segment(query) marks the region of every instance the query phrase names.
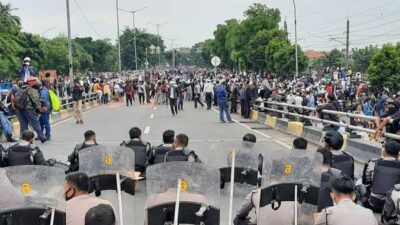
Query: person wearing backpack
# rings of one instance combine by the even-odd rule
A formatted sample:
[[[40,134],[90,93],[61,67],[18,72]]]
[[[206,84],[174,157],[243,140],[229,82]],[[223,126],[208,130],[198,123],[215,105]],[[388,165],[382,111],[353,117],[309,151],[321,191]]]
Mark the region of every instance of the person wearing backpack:
[[[46,136],[43,134],[38,118],[37,114],[41,109],[41,103],[39,97],[39,93],[37,83],[37,79],[32,76],[27,79],[27,84],[24,84],[21,88],[16,94],[14,100],[14,105],[18,110],[16,114],[20,124],[20,136],[24,131],[28,130],[28,125],[30,125],[34,130],[42,143],[46,142],[47,140]]]
[[[49,91],[46,86],[47,85],[43,85],[39,82],[38,81],[39,93],[39,98],[41,102],[41,106],[39,120],[42,132],[45,133],[46,139],[49,140],[51,139],[51,134],[50,117],[52,109],[52,105],[50,100]]]

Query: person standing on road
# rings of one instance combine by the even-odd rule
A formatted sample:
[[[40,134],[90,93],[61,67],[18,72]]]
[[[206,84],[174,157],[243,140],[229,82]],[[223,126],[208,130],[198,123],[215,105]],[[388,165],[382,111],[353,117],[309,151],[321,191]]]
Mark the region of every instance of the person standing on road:
[[[109,100],[109,98],[111,95],[111,91],[110,86],[108,81],[104,83],[103,86],[103,104],[108,104]]]
[[[141,104],[145,104],[145,88],[143,84],[143,81],[140,81],[138,85],[138,93],[139,103]]]
[[[206,97],[207,110],[211,110],[212,98],[214,92],[213,88],[214,90],[213,84],[212,84],[210,79],[207,79],[205,86],[204,84],[205,99]]]
[[[130,81],[128,81],[125,87],[125,88],[124,92],[125,90],[126,100],[126,106],[130,106],[128,105],[132,106],[132,104],[133,98],[132,100],[133,92],[133,88]]]
[[[34,77],[29,77],[26,84],[21,87],[16,94],[15,101],[15,105],[18,110],[16,114],[20,124],[20,136],[24,131],[28,130],[28,125],[31,125],[34,130],[42,143],[46,142],[47,140],[41,129],[39,121],[37,116],[37,112],[39,112],[41,107],[41,101],[40,103],[38,88],[37,83],[37,79]]]
[[[201,92],[201,88],[198,82],[199,81],[195,81],[194,92],[193,91],[194,95],[194,108],[197,108],[197,103],[198,103],[202,106],[200,107],[204,107],[204,105],[201,101],[200,96]]]
[[[179,110],[183,111],[183,104],[184,100],[185,92],[186,89],[184,84],[182,82],[178,81],[178,109]]]
[[[40,116],[39,119],[40,124],[42,132],[45,133],[47,140],[51,140],[51,133],[50,116],[52,108],[51,102],[50,99],[49,91],[46,87],[46,85],[41,85],[39,81],[38,84],[39,88],[39,98],[41,102]]]
[[[231,103],[231,107],[230,111],[231,113],[235,113],[236,115],[237,111],[237,101],[239,94],[239,88],[234,82],[231,86],[231,93],[230,97]]]
[[[170,106],[173,117],[174,116],[178,114],[177,104],[177,100],[179,95],[178,90],[178,86],[177,86],[175,81],[170,81],[170,85],[168,93]]]
[[[72,98],[74,102],[73,106],[74,108],[74,115],[76,119],[76,124],[83,124],[82,115],[82,101],[84,89],[80,84],[78,79],[74,81],[74,86],[72,90]]]
[[[221,85],[219,85],[216,89],[215,95],[217,99],[217,103],[219,107],[219,110],[220,122],[225,124],[224,115],[225,112],[228,122],[232,122],[232,120],[229,112],[227,103],[228,93],[225,86],[225,81],[223,81]]]

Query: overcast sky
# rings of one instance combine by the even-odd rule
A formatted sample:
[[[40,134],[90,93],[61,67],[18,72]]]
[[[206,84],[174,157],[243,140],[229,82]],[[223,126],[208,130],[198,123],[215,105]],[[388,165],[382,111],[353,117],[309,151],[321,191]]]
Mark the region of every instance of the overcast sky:
[[[296,0],[297,8],[298,32],[299,43],[304,49],[327,50],[335,48],[344,48],[346,25],[346,16],[350,18],[350,47],[362,47],[370,44],[377,45],[387,42],[395,42],[400,41],[400,0]],[[255,2],[263,3],[272,8],[277,8],[281,11],[282,21],[286,18],[290,35],[290,39],[294,41],[294,27],[293,4],[292,0],[267,0],[263,1],[243,0],[119,0],[120,9],[135,10],[148,5],[147,9],[136,14],[136,26],[147,30],[152,33],[156,33],[156,27],[147,23],[168,23],[160,27],[160,33],[163,38],[178,38],[175,42],[179,47],[189,47],[198,42],[212,37],[217,24],[221,23],[231,18],[242,19],[244,11]],[[95,38],[109,38],[115,41],[117,36],[116,7],[115,0],[70,0],[72,37],[91,36]],[[65,0],[0,0],[2,2],[10,2],[15,9],[14,13],[21,17],[23,30],[41,35],[49,28],[57,27],[43,34],[48,38],[67,33],[66,22],[66,5]],[[127,26],[132,27],[132,14],[120,12],[120,30]]]

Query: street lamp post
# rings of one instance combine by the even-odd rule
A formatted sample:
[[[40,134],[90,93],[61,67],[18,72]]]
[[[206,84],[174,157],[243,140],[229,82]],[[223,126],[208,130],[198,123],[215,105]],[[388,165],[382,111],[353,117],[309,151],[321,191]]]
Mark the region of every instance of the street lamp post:
[[[120,72],[122,70],[121,53],[120,35],[119,20],[119,9],[118,11],[119,7],[118,0],[116,0],[116,4],[117,18],[117,34],[118,50],[118,67]]]
[[[148,23],[155,26],[156,26],[157,30],[158,42],[158,47],[160,47],[160,54],[158,56],[158,66],[160,70],[161,64],[161,52],[160,39],[160,35],[159,30],[160,26],[167,24],[168,23],[161,23],[157,24],[149,22]]]
[[[293,0],[294,10],[294,14],[295,30],[295,60],[296,66],[295,64],[296,68],[296,77],[298,77],[298,54],[297,37],[297,22],[296,7],[295,0]]]
[[[50,28],[49,28],[43,31],[41,37],[44,38],[44,35],[48,32],[57,28],[58,27],[52,27]]]
[[[72,46],[71,34],[70,17],[70,11],[69,0],[66,0],[67,19],[67,23],[68,39],[68,48],[69,52],[68,56],[69,60],[69,77],[72,81],[73,79],[73,69]]]
[[[171,41],[172,58],[172,66],[173,64],[172,68],[175,69],[175,63],[176,65],[175,60],[175,54],[174,41],[179,39],[177,38],[165,38]]]
[[[134,40],[134,46],[135,62],[135,70],[139,69],[138,68],[138,61],[137,52],[136,35],[135,18],[135,13],[136,13],[145,9],[149,7],[147,6],[142,8],[141,8],[137,10],[131,11],[126,10],[122,9],[119,10],[124,11],[132,14],[133,20],[133,24]]]

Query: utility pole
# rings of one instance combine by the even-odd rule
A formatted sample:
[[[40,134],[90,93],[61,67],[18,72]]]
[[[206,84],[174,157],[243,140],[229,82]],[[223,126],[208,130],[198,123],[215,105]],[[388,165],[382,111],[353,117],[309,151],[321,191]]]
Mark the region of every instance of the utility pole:
[[[349,33],[350,33],[349,29],[350,23],[348,17],[347,20],[347,25],[346,40],[346,69],[348,69],[349,65]]]
[[[295,26],[295,60],[296,66],[295,64],[296,72],[295,76],[298,77],[298,54],[297,37],[297,22],[296,11],[296,7],[295,0],[293,0],[294,10],[294,16],[295,22],[294,20]]]
[[[176,66],[175,55],[174,41],[178,39],[179,38],[165,38],[171,41],[172,57],[172,67],[174,70]]]
[[[150,24],[156,26],[157,30],[158,42],[158,46],[160,50],[159,54],[158,55],[158,66],[160,70],[161,64],[161,49],[162,49],[160,45],[160,35],[159,30],[160,26],[167,24],[168,23],[162,23],[156,24],[148,22]]]
[[[136,35],[135,18],[135,13],[145,9],[149,7],[147,6],[145,7],[144,7],[140,9],[132,11],[125,10],[123,9],[119,9],[122,11],[128,12],[132,14],[133,20],[133,24],[134,40],[134,46],[135,62],[135,70],[139,69],[138,68],[138,61],[137,52]]]
[[[73,79],[73,69],[72,46],[71,34],[70,17],[70,13],[69,0],[66,0],[67,16],[67,21],[68,39],[68,48],[69,52],[68,56],[69,60],[69,77],[72,81]]]
[[[118,66],[119,66],[118,68],[120,72],[122,70],[121,53],[121,49],[120,36],[119,19],[119,13],[118,0],[116,0],[116,4],[117,18],[117,36],[118,40],[117,38],[118,46]]]

